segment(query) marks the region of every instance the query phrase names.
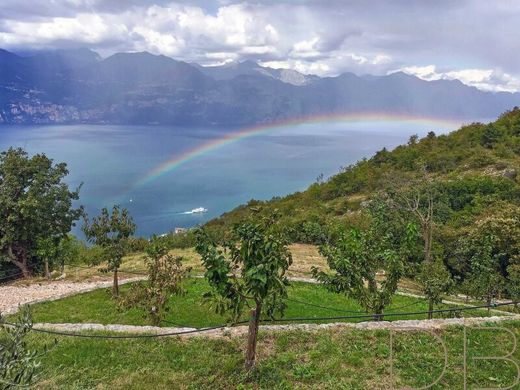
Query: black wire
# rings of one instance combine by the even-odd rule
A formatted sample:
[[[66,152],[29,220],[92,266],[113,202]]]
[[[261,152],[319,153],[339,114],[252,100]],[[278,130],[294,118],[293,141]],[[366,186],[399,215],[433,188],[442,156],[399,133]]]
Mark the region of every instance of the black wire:
[[[54,335],[84,338],[109,339],[134,339],[155,338],[180,335],[198,333],[207,331],[226,328],[229,325],[221,325],[212,327],[194,329],[188,331],[158,334],[130,335],[98,335],[75,333],[47,330],[43,329],[31,328],[32,331]],[[260,321],[262,322],[288,322],[313,321],[335,320],[348,319],[359,319],[379,317],[409,316],[414,315],[428,314],[430,311],[423,311],[419,312],[394,313],[378,314],[372,314],[353,316],[321,317],[313,318],[308,317],[277,319],[266,319]],[[512,302],[499,303],[488,305],[433,310],[431,313],[439,313],[459,311],[457,312],[479,309],[497,307],[508,306],[520,303],[519,301],[510,301]],[[0,324],[17,327],[22,327],[18,324],[4,322]],[[245,324],[249,321],[240,321],[233,325]]]
[[[305,305],[323,309],[339,312],[350,313],[366,313],[363,311],[353,311],[336,308],[324,306],[319,305],[294,299],[288,298],[285,299],[288,301],[293,302]]]
[[[402,313],[398,313],[394,312],[390,313],[360,315],[356,316],[346,316],[324,317],[306,317],[286,318],[262,320],[264,322],[289,322],[312,321],[337,320],[350,319],[357,319],[390,317],[419,315],[431,313],[440,313],[460,311],[460,312],[464,311],[505,306],[512,305],[518,303],[513,301],[513,302],[500,303],[489,305],[485,305],[468,307],[464,307],[444,309],[439,309],[431,311],[408,312]]]
[[[133,274],[141,276],[148,276],[148,274],[139,272],[138,271],[134,271],[118,269],[118,272],[123,273]],[[92,269],[94,269],[98,266],[92,266],[88,267],[76,265],[68,265],[69,268],[75,268],[91,270]]]
[[[23,274],[23,272],[19,271],[16,272],[12,274],[6,275],[0,278],[0,281],[11,279],[11,278],[19,276]]]
[[[154,334],[130,335],[102,335],[88,334],[67,332],[57,331],[35,328],[31,328],[31,331],[48,334],[55,335],[72,337],[85,338],[108,339],[144,339],[164,337],[188,334],[198,333],[212,330],[221,329],[228,327],[227,325],[221,325],[219,326],[193,329],[188,331]],[[15,327],[21,327],[21,325],[13,323],[5,322],[0,324]]]

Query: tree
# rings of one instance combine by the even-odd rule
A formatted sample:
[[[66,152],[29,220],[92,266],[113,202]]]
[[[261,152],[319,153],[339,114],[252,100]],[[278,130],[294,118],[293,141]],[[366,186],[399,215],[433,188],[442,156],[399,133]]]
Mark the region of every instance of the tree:
[[[64,237],[82,214],[82,207],[72,208],[72,202],[79,199],[79,188],[72,192],[63,181],[68,171],[65,163],[54,164],[52,160],[42,154],[37,154],[31,157],[23,150],[10,148],[8,151],[0,153],[0,250],[4,255],[0,259],[5,258],[21,270],[24,277],[30,276],[33,271],[30,262],[34,258],[38,239]]]
[[[144,282],[133,284],[127,294],[122,297],[120,304],[124,307],[139,307],[145,310],[151,319],[152,325],[159,326],[169,308],[168,307],[168,298],[172,295],[181,295],[186,294],[182,284],[192,268],[182,268],[182,258],[173,256],[168,253],[168,249],[164,240],[154,236],[151,241],[145,249],[146,253],[145,261],[148,268],[148,280]]]
[[[91,223],[86,215],[85,222],[83,227],[83,231],[89,242],[99,245],[103,250],[103,255],[102,260],[107,262],[107,266],[106,271],[113,272],[113,287],[112,292],[114,297],[119,296],[118,275],[118,270],[121,264],[123,258],[128,251],[128,247],[127,243],[130,236],[134,234],[136,227],[127,209],[122,209],[117,205],[112,208],[111,214],[106,207],[102,209],[100,216],[93,218]]]
[[[196,232],[197,241],[196,250],[201,255],[203,264],[206,270],[205,276],[212,290],[206,295],[215,305],[216,312],[220,314],[230,313],[232,321],[236,322],[241,316],[247,307],[250,311],[250,316],[246,358],[246,368],[251,369],[255,366],[257,338],[259,324],[262,313],[266,313],[269,317],[273,318],[276,312],[283,313],[285,307],[284,300],[287,296],[287,287],[289,283],[285,274],[292,261],[286,238],[278,229],[275,217],[270,217],[259,221],[251,220],[234,227],[233,232],[233,238],[221,247],[212,241],[206,232],[201,229]]]
[[[388,203],[397,210],[407,213],[418,222],[423,243],[423,261],[429,264],[432,260],[432,248],[434,240],[433,236],[436,225],[436,218],[439,211],[440,195],[438,189],[434,186],[432,178],[424,172],[420,180],[401,177],[394,177],[386,179],[389,184],[387,189]]]
[[[39,258],[43,260],[44,266],[44,275],[48,280],[51,277],[50,272],[51,267],[49,263],[53,263],[53,260],[57,259],[58,255],[59,242],[53,237],[41,237],[37,239],[36,250],[36,254]]]
[[[47,353],[49,348],[45,347],[41,350],[32,350],[27,346],[26,337],[32,328],[32,321],[28,305],[21,308],[21,314],[18,319],[17,323],[13,326],[5,324],[2,316],[0,314],[0,329],[5,333],[0,339],[0,390],[14,389],[22,387],[29,387],[33,385],[41,368],[40,358]]]
[[[512,299],[517,299],[519,292],[518,288],[520,263],[520,206],[506,205],[499,202],[495,207],[487,211],[488,215],[480,219],[465,237],[461,238],[459,242],[459,257],[467,259],[469,267],[469,273],[466,283],[470,290],[470,294],[477,299],[484,299],[489,304],[501,293],[506,292]]]
[[[481,145],[487,148],[491,148],[497,143],[501,136],[501,133],[494,124],[488,124],[484,129],[484,130],[481,136]]]
[[[424,262],[421,266],[421,271],[419,275],[419,282],[421,283],[423,292],[427,299],[429,304],[428,313],[428,319],[433,319],[433,313],[434,305],[442,302],[442,296],[449,293],[454,286],[454,282],[450,273],[441,260],[438,259],[432,262]]]
[[[398,283],[404,271],[405,263],[417,233],[415,225],[411,224],[392,226],[387,207],[383,201],[374,200],[370,206],[368,216],[371,221],[368,227],[363,230],[353,228],[347,231],[343,231],[335,241],[321,246],[320,251],[325,257],[330,269],[334,272],[328,273],[313,267],[313,275],[330,290],[337,293],[343,293],[357,301],[368,312],[374,313],[374,320],[382,320],[385,307],[389,304],[398,287]]]

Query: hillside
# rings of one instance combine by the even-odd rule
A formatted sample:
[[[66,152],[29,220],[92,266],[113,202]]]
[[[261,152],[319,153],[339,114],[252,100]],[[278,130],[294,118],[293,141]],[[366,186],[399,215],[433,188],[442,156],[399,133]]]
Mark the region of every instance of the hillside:
[[[487,92],[466,85],[457,80],[441,80],[427,81],[399,72],[381,76],[360,76],[347,72],[336,77],[321,77],[301,74],[295,71],[267,68],[250,61],[217,67],[206,67],[148,53],[117,53],[104,59],[88,49],[41,52],[31,56],[22,56],[0,49],[0,124],[49,124],[72,123],[107,124],[145,124],[223,126],[244,126],[319,115],[359,113],[388,113],[469,120],[494,117],[505,110],[520,103],[520,93]]]
[[[370,158],[343,169],[336,175],[313,184],[305,191],[265,202],[253,200],[214,220],[208,222],[207,227],[217,235],[221,235],[230,225],[244,218],[255,209],[264,214],[277,210],[293,241],[319,244],[323,238],[325,227],[338,222],[354,226],[363,224],[364,215],[360,211],[367,200],[375,196],[383,196],[397,187],[406,187],[429,180],[438,193],[437,206],[439,210],[437,237],[444,244],[440,251],[451,252],[450,244],[456,245],[455,240],[477,221],[488,215],[497,215],[511,207],[520,206],[520,188],[518,174],[520,167],[520,108],[516,108],[500,116],[496,121],[488,124],[474,123],[463,127],[447,135],[436,136],[433,132],[424,138],[411,137],[407,145],[402,145],[391,151],[383,149]]]

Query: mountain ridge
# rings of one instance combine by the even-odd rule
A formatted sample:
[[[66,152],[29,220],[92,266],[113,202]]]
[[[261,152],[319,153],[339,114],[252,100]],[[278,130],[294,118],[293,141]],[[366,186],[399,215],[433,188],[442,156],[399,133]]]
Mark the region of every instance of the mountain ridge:
[[[64,124],[68,123],[111,124],[141,124],[242,126],[282,121],[318,115],[330,115],[377,112],[467,120],[494,117],[513,106],[520,105],[520,93],[488,92],[466,85],[457,80],[442,80],[428,81],[400,72],[382,76],[346,73],[333,77],[322,77],[307,75],[291,70],[264,67],[252,61],[248,61],[213,67],[205,67],[146,52],[130,53],[117,53],[103,59],[91,50],[85,49],[38,52],[25,57],[0,49],[0,124]]]

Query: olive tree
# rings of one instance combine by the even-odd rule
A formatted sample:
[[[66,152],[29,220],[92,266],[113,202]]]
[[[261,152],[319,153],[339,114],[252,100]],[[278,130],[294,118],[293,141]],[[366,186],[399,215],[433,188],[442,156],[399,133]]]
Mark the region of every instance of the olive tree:
[[[417,234],[416,226],[412,224],[393,224],[389,218],[387,206],[384,202],[376,200],[370,205],[367,217],[371,220],[368,227],[364,229],[352,228],[348,230],[343,230],[336,239],[321,246],[320,250],[326,259],[331,272],[322,271],[315,267],[312,274],[330,290],[337,293],[343,293],[354,299],[369,313],[374,313],[374,320],[382,320],[385,307],[390,304],[405,269],[405,263]]]
[[[86,215],[84,219],[83,231],[89,242],[102,247],[102,256],[101,260],[106,261],[107,264],[106,271],[113,272],[113,287],[112,292],[114,297],[119,296],[118,275],[118,271],[123,258],[128,250],[128,238],[134,234],[136,227],[127,209],[122,209],[117,205],[113,207],[110,213],[107,208],[103,208],[100,215],[93,218],[91,222]]]
[[[65,163],[55,163],[43,154],[37,154],[31,157],[23,150],[11,148],[4,152],[0,153],[0,254],[0,262],[3,258],[18,267],[24,277],[30,276],[34,270],[30,262],[38,259],[36,255],[37,243],[39,239],[58,239],[67,235],[75,221],[79,219],[82,213],[82,208],[73,208],[73,202],[79,199],[79,188],[72,192],[63,180],[67,176],[68,171]]]
[[[287,288],[289,284],[286,272],[292,262],[292,258],[285,235],[280,232],[274,218],[270,217],[259,221],[251,220],[236,226],[233,230],[233,238],[221,246],[212,241],[206,232],[202,229],[197,231],[196,236],[197,240],[196,249],[201,256],[205,271],[205,276],[211,288],[210,292],[206,295],[215,305],[216,312],[222,314],[227,313],[231,314],[231,319],[235,322],[241,317],[245,310],[249,310],[250,315],[247,347],[246,354],[246,369],[254,368],[255,362],[258,328],[261,317],[263,313],[272,318],[276,312],[283,314],[285,306],[284,300],[287,296]]]
[[[15,324],[5,324],[4,319],[0,314],[0,390],[23,388],[28,388],[36,382],[41,369],[41,359],[47,352],[49,348],[47,345],[40,350],[30,349],[27,343],[26,338],[32,328],[32,321],[28,305],[21,308],[21,313]]]

